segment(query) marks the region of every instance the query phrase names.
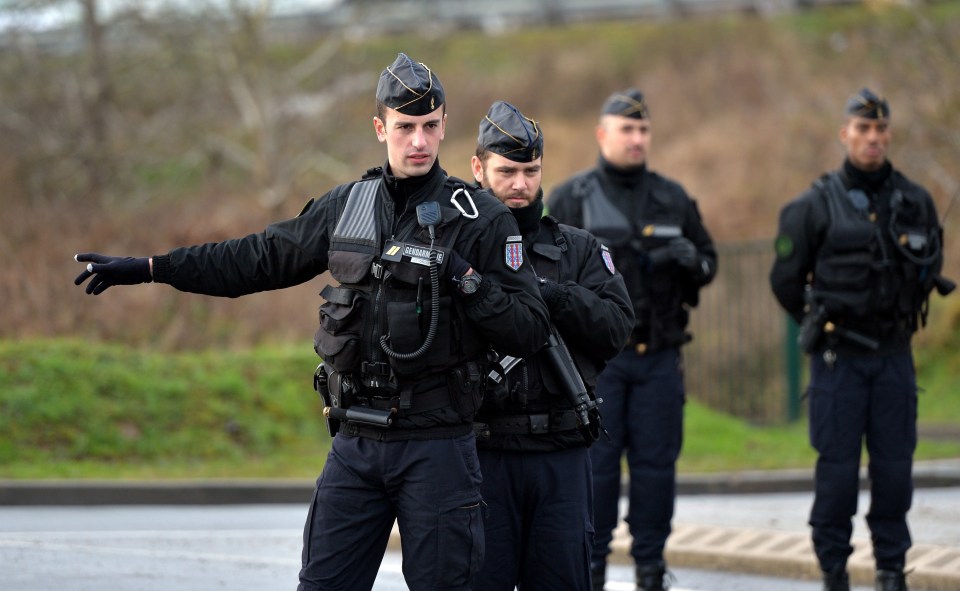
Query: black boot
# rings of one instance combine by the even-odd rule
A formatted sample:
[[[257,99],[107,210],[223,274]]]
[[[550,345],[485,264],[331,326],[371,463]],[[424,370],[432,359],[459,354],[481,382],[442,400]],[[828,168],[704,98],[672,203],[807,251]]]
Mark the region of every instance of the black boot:
[[[905,580],[905,576],[902,570],[885,570],[881,569],[876,571],[875,588],[876,591],[908,591]]]
[[[637,565],[636,572],[637,591],[666,591],[670,585],[665,585],[666,564],[662,561],[654,563],[641,565]]]
[[[824,584],[823,591],[850,591],[849,580],[848,574],[845,569],[845,565],[838,565],[828,572],[826,570],[823,576]]]
[[[591,569],[592,591],[602,591],[605,583],[605,578],[606,562],[602,563],[591,563]]]

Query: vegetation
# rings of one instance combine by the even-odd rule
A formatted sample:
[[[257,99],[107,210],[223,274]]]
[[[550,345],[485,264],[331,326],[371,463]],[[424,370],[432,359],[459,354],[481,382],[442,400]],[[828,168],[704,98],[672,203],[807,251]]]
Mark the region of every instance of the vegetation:
[[[322,467],[331,442],[319,413],[320,402],[311,388],[311,375],[316,359],[308,346],[251,349],[247,351],[162,354],[114,345],[94,344],[71,340],[0,341],[0,478],[98,478],[271,477],[314,478]],[[692,402],[688,403],[685,446],[679,469],[686,472],[811,467],[813,459],[803,421],[788,425],[759,427]],[[926,366],[920,382],[930,384],[920,400],[922,423],[960,431],[960,395],[952,385],[958,382],[956,337],[948,363]],[[960,438],[922,440],[917,458],[957,457],[960,453]]]

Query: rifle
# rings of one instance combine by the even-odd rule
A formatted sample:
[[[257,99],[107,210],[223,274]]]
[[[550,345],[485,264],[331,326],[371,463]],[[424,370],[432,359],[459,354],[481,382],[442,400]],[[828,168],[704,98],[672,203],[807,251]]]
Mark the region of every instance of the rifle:
[[[547,346],[541,350],[559,387],[572,405],[582,432],[592,441],[598,440],[602,430],[599,405],[603,401],[592,396],[585,384],[565,342],[554,324],[550,322]]]
[[[581,430],[592,441],[596,441],[603,431],[598,406],[603,401],[592,396],[582,379],[579,370],[557,328],[551,322],[547,343],[541,351],[547,363],[546,364],[556,384],[572,405]],[[487,378],[498,385],[512,369],[523,360],[513,356],[503,355],[496,362],[499,367],[490,371]]]

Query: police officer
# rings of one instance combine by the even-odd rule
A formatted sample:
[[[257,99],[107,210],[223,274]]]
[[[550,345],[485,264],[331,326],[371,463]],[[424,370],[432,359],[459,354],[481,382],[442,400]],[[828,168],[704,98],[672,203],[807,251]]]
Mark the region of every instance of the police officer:
[[[596,136],[600,149],[599,165],[557,186],[548,202],[551,214],[561,221],[591,231],[612,250],[630,294],[636,318],[628,343],[599,376],[597,392],[604,402],[602,414],[611,439],[602,438],[590,450],[594,476],[596,537],[592,557],[595,590],[603,588],[607,554],[617,520],[621,454],[626,450],[630,478],[629,511],[626,519],[633,539],[631,554],[635,561],[638,590],[663,590],[666,565],[662,553],[671,529],[676,483],[676,464],[682,445],[684,392],[681,346],[691,338],[686,331],[689,309],[697,304],[699,290],[713,279],[717,266],[716,251],[695,203],[679,184],[649,170],[646,163],[651,139],[652,124],[643,94],[634,88],[612,94],[603,105]]]
[[[616,271],[609,251],[586,231],[560,224],[550,216],[542,217],[544,207],[541,186],[543,137],[540,125],[506,102],[496,101],[480,123],[477,150],[471,162],[476,181],[509,207],[519,226],[524,248],[515,250],[516,263],[529,256],[554,325],[569,348],[560,351],[552,347],[521,360],[507,358],[501,366],[502,379],[493,379],[477,419],[478,444],[483,482],[481,490],[488,509],[486,521],[486,559],[474,589],[480,591],[545,590],[564,589],[590,591],[589,553],[593,533],[591,468],[587,449],[599,433],[600,425],[592,393],[597,373],[625,342],[633,323],[633,313],[622,277]],[[565,372],[552,365],[561,359],[583,383],[570,382]],[[583,397],[581,402],[567,394],[574,384]],[[567,350],[572,357],[557,356]]]
[[[486,192],[474,193],[440,167],[437,157],[446,124],[444,89],[433,71],[401,53],[381,74],[377,90],[377,116],[372,120],[378,141],[386,144],[387,162],[358,181],[339,186],[320,198],[309,202],[298,217],[268,226],[263,232],[228,241],[181,248],[150,258],[119,258],[90,253],[75,257],[90,264],[75,283],[92,278],[85,291],[96,294],[114,285],[156,281],[190,292],[231,297],[301,284],[328,270],[338,283],[324,288],[316,347],[326,365],[319,373],[329,391],[328,413],[340,427],[318,483],[305,525],[300,591],[371,589],[396,518],[401,533],[404,577],[411,590],[470,589],[483,558],[483,536],[479,469],[472,420],[482,396],[483,363],[491,347],[507,355],[529,355],[546,341],[547,312],[538,292],[532,266],[504,262],[519,240],[516,222],[508,209]]]
[[[906,590],[903,569],[911,540],[906,519],[912,496],[911,467],[916,441],[917,388],[910,344],[911,337],[925,317],[928,295],[935,286],[947,292],[947,282],[938,275],[942,265],[941,232],[934,205],[928,192],[893,168],[887,157],[891,136],[891,114],[887,101],[865,88],[848,100],[839,138],[847,154],[840,169],[821,176],[810,188],[784,207],[780,216],[775,261],[770,274],[771,288],[782,306],[801,325],[801,343],[810,355],[809,414],[811,443],[818,453],[815,474],[815,497],[810,518],[813,542],[828,591],[849,590],[846,562],[851,552],[852,519],[856,512],[862,440],[867,441],[872,505],[867,515],[876,563],[876,590],[883,591]]]

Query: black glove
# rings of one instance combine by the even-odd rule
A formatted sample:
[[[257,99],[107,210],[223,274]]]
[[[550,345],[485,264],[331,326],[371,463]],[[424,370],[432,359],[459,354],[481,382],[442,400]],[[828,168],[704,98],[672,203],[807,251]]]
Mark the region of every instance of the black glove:
[[[89,262],[86,268],[75,280],[75,285],[80,285],[89,277],[93,277],[85,290],[87,294],[98,295],[113,285],[131,285],[152,282],[148,257],[116,257],[92,253],[75,254],[75,260],[79,262]]]
[[[457,251],[451,249],[447,254],[447,259],[445,269],[445,275],[448,280],[455,282],[459,282],[462,277],[470,270],[471,266]]]
[[[673,261],[673,255],[669,247],[670,246],[663,246],[649,251],[646,255],[646,261],[641,260],[641,269],[647,269],[651,268],[655,269]]]
[[[544,301],[549,304],[550,300],[559,291],[559,285],[558,283],[548,279],[540,278],[538,282],[541,296]]]
[[[688,270],[692,270],[696,268],[698,261],[698,253],[696,248],[690,240],[684,237],[677,237],[670,241],[667,247],[669,250],[673,259],[679,266]]]

